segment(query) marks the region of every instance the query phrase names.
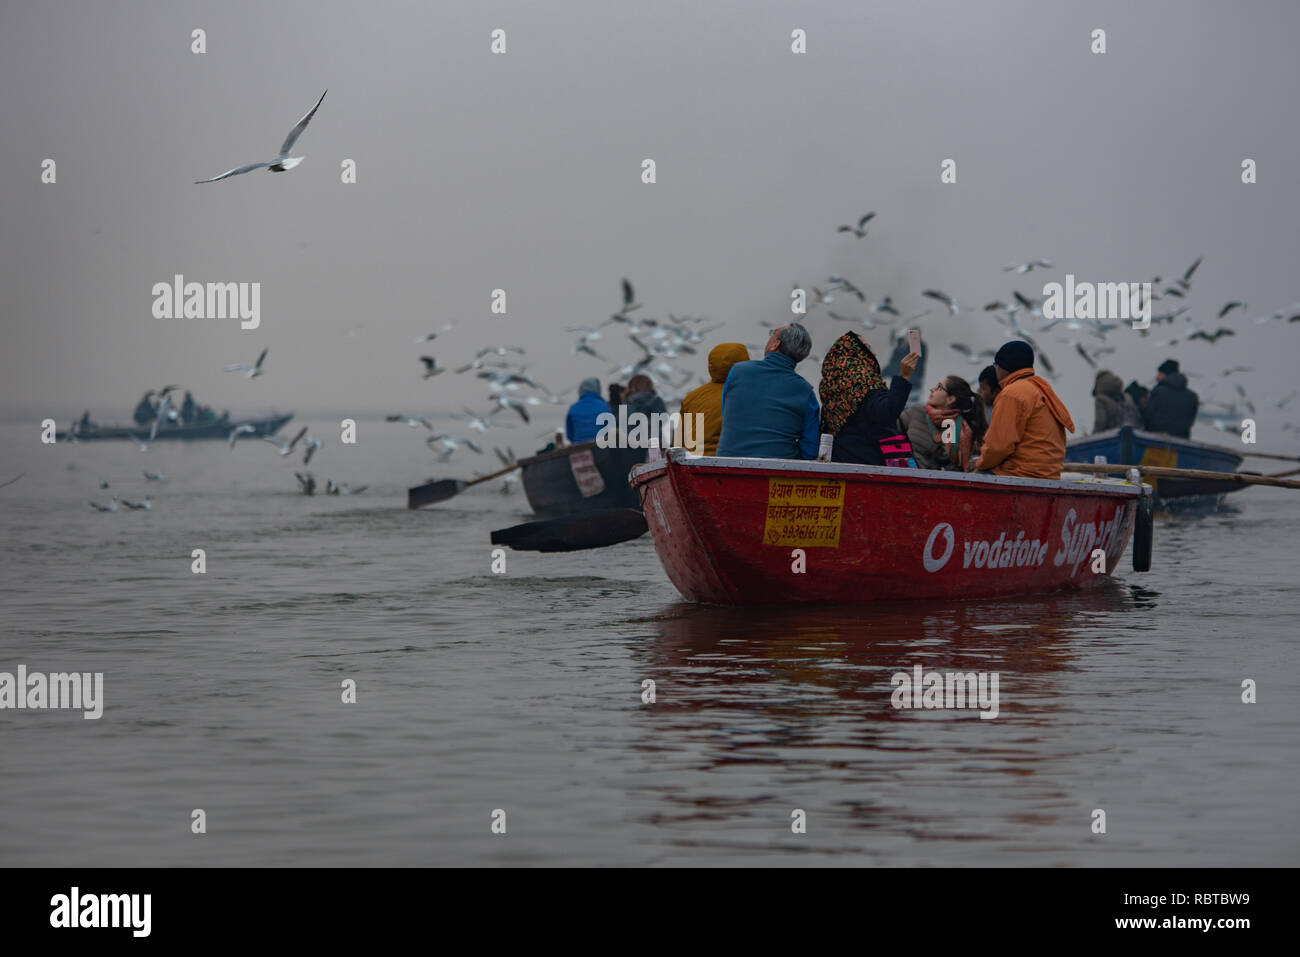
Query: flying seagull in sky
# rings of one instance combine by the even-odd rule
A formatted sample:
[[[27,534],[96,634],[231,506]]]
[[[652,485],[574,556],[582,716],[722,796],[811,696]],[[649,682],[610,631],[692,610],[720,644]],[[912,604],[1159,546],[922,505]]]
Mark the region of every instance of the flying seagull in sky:
[[[1053,268],[1053,263],[1045,259],[1038,258],[1019,263],[1013,263],[1003,267],[1003,271],[1013,271],[1021,274],[1030,272],[1035,268],[1049,269]]]
[[[1213,345],[1220,338],[1224,336],[1232,336],[1236,334],[1233,330],[1225,327],[1220,327],[1212,331],[1204,329],[1198,329],[1192,333],[1187,337],[1189,341],[1199,339],[1203,340]]]
[[[941,291],[932,289],[927,289],[922,292],[922,296],[936,300],[944,304],[948,309],[950,315],[954,315],[959,311],[959,307],[954,299]]]
[[[262,364],[270,348],[263,349],[255,363],[251,366],[243,363],[232,364],[225,367],[224,371],[229,372],[245,372],[245,378],[251,379],[259,376],[263,374]]]
[[[427,429],[432,431],[433,427],[432,423],[426,418],[419,416],[413,416],[402,413],[394,413],[385,415],[385,421],[390,422],[403,422],[411,428],[416,428],[422,425]]]
[[[837,232],[851,232],[859,239],[863,238],[867,233],[865,228],[868,222],[876,215],[875,212],[868,212],[859,218],[857,222],[856,228],[851,225],[842,225],[837,228]]]
[[[288,154],[323,101],[325,94],[323,92],[319,101],[298,123],[290,132],[281,147],[278,155],[272,160],[235,168],[212,178],[195,182],[199,184],[214,182],[262,168],[267,168],[273,172],[288,171],[303,162],[304,157],[290,157]]]
[[[298,442],[303,439],[308,430],[307,426],[303,426],[297,434],[292,439],[287,442],[279,438],[272,435],[262,435],[261,439],[277,446],[282,457],[287,456],[292,453]]]

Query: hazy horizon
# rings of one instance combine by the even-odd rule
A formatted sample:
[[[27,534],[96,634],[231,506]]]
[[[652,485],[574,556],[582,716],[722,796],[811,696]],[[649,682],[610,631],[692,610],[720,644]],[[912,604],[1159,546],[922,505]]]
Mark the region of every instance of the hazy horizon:
[[[3,292],[5,339],[0,414],[7,419],[91,413],[99,422],[124,422],[144,389],[178,381],[219,410],[380,413],[486,408],[487,385],[465,374],[422,379],[419,354],[454,368],[482,345],[520,344],[531,372],[556,391],[638,354],[612,327],[600,340],[611,363],[571,354],[566,325],[600,322],[619,306],[619,279],[631,278],[646,316],[692,313],[726,324],[676,365],[703,373],[708,348],[721,341],[764,342],[759,320],[787,322],[792,281],[809,287],[838,272],[909,313],[936,307],[920,325],[933,350],[926,376],[979,373],[949,343],[995,348],[1010,335],[980,310],[984,303],[1073,275],[1096,282],[1172,279],[1203,254],[1190,299],[1195,325],[1230,325],[1236,337],[1158,350],[1153,344],[1191,327],[1162,325],[1145,341],[1127,329],[1107,337],[1119,350],[1099,361],[1125,378],[1149,381],[1165,356],[1177,356],[1208,405],[1242,382],[1258,407],[1262,441],[1284,418],[1271,404],[1290,390],[1298,326],[1249,322],[1299,300],[1296,211],[1300,187],[1286,171],[1300,144],[1290,100],[1300,74],[1292,51],[1300,10],[1288,4],[1123,3],[756,4],[450,4],[420,9],[284,4],[257,7],[76,5],[6,8],[0,15]],[[151,287],[179,272],[192,282],[261,282],[261,327],[244,332],[234,320],[153,319]],[[1093,374],[1056,331],[1036,335],[1059,372],[1055,383],[1083,430],[1090,428]],[[256,172],[200,187],[192,181],[272,156],[287,131],[328,87],[326,99],[294,151],[306,161],[287,175]],[[816,310],[806,319],[817,355],[849,327]],[[269,347],[265,376],[248,382],[221,367],[251,360]],[[878,214],[860,242],[834,230],[870,209]],[[953,319],[919,293],[933,286],[964,305]],[[1056,268],[1019,277],[1001,267],[1037,256]],[[411,339],[455,319],[456,328],[421,346]],[[509,314],[492,316],[489,295],[504,287]],[[1232,298],[1249,304],[1220,324],[1214,314]],[[791,54],[792,29],[807,30],[808,53]],[[880,329],[865,334],[884,361],[891,350]],[[1240,162],[1257,161],[1258,184],[1241,184]],[[494,28],[507,31],[506,55],[488,52]],[[658,183],[641,183],[641,160],[656,159]],[[957,161],[957,183],[940,184],[940,162]],[[1107,53],[1090,53],[1092,29],[1106,29]],[[206,29],[207,53],[190,53],[193,28]],[[356,160],[357,184],[339,182],[343,159]],[[57,161],[57,183],[40,182],[44,158]],[[839,296],[836,307],[864,316],[866,306]],[[1254,371],[1226,381],[1217,373],[1239,364]]]

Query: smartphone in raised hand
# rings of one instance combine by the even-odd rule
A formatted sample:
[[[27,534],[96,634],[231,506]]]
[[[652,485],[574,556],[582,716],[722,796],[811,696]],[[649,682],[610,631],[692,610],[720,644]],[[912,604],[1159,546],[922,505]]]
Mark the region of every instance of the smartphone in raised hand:
[[[907,330],[907,335],[910,352],[920,355],[921,351],[921,335],[919,329],[912,328]]]

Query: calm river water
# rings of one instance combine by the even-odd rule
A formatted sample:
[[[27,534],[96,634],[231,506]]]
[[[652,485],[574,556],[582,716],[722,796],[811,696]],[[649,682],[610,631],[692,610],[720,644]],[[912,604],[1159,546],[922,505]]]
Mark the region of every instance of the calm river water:
[[[143,455],[127,441],[40,447],[31,424],[0,426],[0,481],[25,473],[0,493],[0,672],[103,672],[104,715],[95,721],[72,711],[0,710],[0,865],[728,865],[1297,865],[1298,738],[1295,544],[1300,538],[1300,493],[1256,488],[1233,495],[1235,512],[1158,522],[1153,572],[1136,576],[1125,561],[1113,581],[1087,592],[1009,601],[852,607],[729,609],[686,604],[665,577],[648,537],[604,550],[556,555],[509,553],[506,574],[492,574],[488,531],[527,520],[523,494],[503,495],[495,482],[418,513],[405,509],[405,489],[434,473],[465,476],[496,463],[463,450],[442,467],[406,428],[363,421],[360,446],[327,445],[311,466],[317,478],[370,485],[360,497],[299,496],[293,474],[301,458],[280,459],[266,442],[159,444]],[[890,675],[918,664],[928,669],[999,672],[1000,717],[893,709]],[[152,494],[153,509],[100,514],[86,505]],[[1258,682],[1258,704],[1241,703],[1243,679]],[[206,575],[190,573],[194,548],[206,550]],[[1107,833],[1091,832],[1092,810],[1106,810]],[[657,702],[641,703],[643,679],[657,682]],[[491,833],[493,810],[506,811],[506,834]],[[806,812],[807,833],[791,833],[793,810]],[[204,810],[207,833],[191,833],[193,811]],[[344,680],[356,681],[356,703],[342,703]]]

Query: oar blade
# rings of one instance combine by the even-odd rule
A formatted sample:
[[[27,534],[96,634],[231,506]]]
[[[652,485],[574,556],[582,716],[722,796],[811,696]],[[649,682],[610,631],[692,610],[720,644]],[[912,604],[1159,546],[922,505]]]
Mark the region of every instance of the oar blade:
[[[491,543],[522,551],[556,552],[580,550],[605,547],[640,537],[649,530],[642,511],[635,509],[612,509],[584,515],[545,521],[531,522],[491,532]]]
[[[448,500],[456,495],[465,488],[467,484],[464,480],[454,479],[444,479],[408,489],[408,509],[416,509],[428,505]]]

